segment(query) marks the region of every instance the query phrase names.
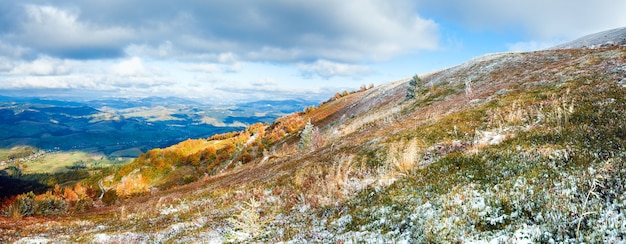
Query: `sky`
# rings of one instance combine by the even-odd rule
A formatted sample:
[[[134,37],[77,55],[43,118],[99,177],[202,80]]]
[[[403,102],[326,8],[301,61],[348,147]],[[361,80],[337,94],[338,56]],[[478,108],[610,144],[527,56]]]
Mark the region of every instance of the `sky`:
[[[471,1],[433,0],[249,0],[174,1],[166,0],[141,1],[137,0],[0,0],[0,95],[59,97],[71,99],[98,99],[108,97],[176,96],[217,103],[264,99],[299,99],[324,100],[342,90],[356,90],[362,85],[377,85],[447,68],[481,55],[499,52],[539,50],[589,34],[626,26],[626,1],[608,0],[475,0]]]

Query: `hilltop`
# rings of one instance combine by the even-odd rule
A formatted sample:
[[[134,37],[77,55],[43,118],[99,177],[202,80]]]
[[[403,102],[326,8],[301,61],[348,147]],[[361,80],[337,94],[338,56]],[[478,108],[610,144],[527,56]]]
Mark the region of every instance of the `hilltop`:
[[[86,185],[94,188],[94,207],[82,212],[74,207],[57,215],[14,216],[0,219],[0,234],[4,241],[96,242],[101,243],[137,242],[320,242],[331,243],[360,242],[572,242],[619,242],[625,239],[626,184],[626,120],[626,46],[606,45],[591,49],[560,49],[521,53],[502,53],[477,58],[455,67],[350,93],[339,94],[321,105],[282,117],[272,123],[251,125],[241,132],[221,134],[208,138],[186,141],[170,147],[151,150],[117,171],[94,176]],[[406,99],[411,79],[417,79],[418,88],[414,99]],[[38,199],[65,200],[62,189]],[[83,187],[75,187],[72,192],[83,192]],[[96,196],[104,189],[102,201]]]
[[[595,48],[610,45],[616,45],[620,46],[626,45],[626,27],[622,27],[588,35],[577,39],[570,42],[564,43],[551,48],[552,49],[568,49],[591,48]]]

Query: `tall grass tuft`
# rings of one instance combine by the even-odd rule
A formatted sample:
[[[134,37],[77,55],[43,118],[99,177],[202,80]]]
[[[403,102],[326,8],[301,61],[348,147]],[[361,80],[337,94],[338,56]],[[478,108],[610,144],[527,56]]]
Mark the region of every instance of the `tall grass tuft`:
[[[405,176],[410,174],[419,166],[420,152],[416,139],[411,140],[411,141],[404,143],[401,142],[392,144],[389,148],[389,153],[388,164],[392,166],[395,172]]]

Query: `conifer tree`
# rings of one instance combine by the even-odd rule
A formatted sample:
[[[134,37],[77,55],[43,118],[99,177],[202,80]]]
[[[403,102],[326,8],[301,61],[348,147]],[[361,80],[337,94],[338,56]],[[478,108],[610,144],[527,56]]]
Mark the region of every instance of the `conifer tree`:
[[[412,79],[409,81],[409,85],[406,94],[406,100],[416,99],[419,95],[423,93],[424,87],[423,81],[420,79],[418,75],[414,75]]]

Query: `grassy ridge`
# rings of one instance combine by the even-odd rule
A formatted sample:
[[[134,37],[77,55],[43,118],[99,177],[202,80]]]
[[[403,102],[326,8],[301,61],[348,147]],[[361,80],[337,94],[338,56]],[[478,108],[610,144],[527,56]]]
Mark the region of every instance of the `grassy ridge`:
[[[282,118],[269,125],[257,124],[241,132],[223,134],[208,139],[187,141],[171,147],[151,150],[118,171],[99,175],[99,179],[112,178],[106,184],[127,197],[112,207],[74,218],[48,230],[26,227],[16,231],[16,236],[32,236],[53,231],[78,234],[56,239],[62,241],[88,241],[96,238],[108,242],[190,242],[207,239],[228,242],[416,242],[420,243],[485,242],[589,243],[622,241],[626,233],[624,223],[626,208],[626,156],[625,85],[626,48],[613,46],[599,49],[549,51],[496,55],[422,77],[428,88],[414,100],[405,100],[407,81],[401,81],[342,96],[321,106]],[[148,187],[167,186],[149,193]],[[185,182],[186,174],[195,178]],[[96,227],[98,234],[89,231]]]

